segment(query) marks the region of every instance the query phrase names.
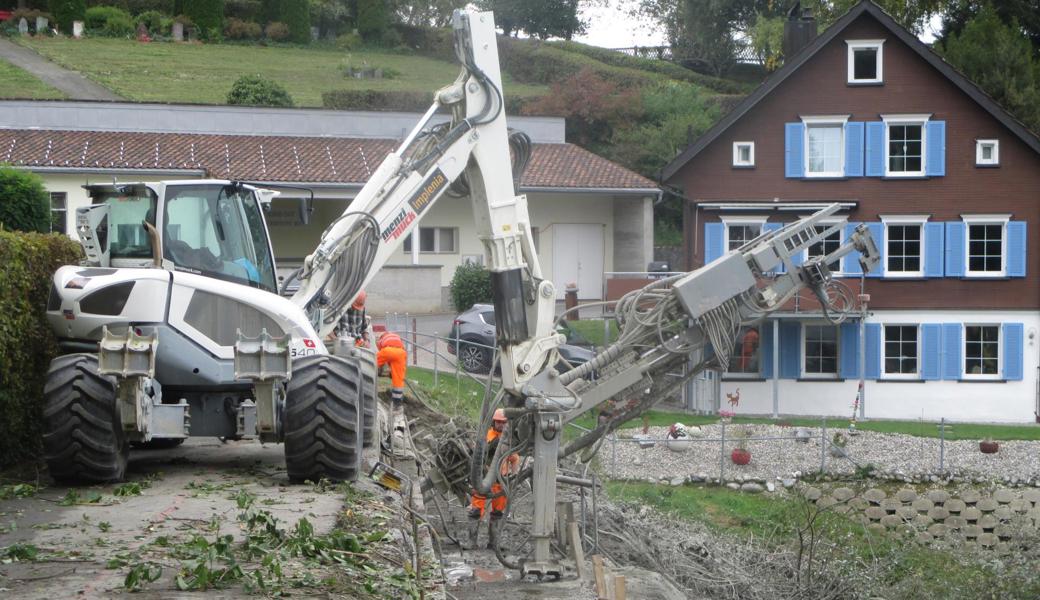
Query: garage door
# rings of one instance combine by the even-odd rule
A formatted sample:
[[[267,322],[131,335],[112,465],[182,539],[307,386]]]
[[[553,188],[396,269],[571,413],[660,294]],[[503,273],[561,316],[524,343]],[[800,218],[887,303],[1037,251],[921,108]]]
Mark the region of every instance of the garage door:
[[[581,299],[597,300],[602,298],[602,291],[604,271],[604,226],[600,224],[557,224],[552,226],[553,234],[553,279],[557,289],[557,297],[563,299],[565,287],[568,283],[577,283]]]

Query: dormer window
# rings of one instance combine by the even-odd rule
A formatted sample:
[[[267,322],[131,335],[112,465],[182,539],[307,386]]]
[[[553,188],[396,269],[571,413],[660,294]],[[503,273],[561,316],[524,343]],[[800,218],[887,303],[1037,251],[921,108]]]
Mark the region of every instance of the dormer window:
[[[883,82],[883,46],[884,40],[848,40],[848,84],[879,84]]]

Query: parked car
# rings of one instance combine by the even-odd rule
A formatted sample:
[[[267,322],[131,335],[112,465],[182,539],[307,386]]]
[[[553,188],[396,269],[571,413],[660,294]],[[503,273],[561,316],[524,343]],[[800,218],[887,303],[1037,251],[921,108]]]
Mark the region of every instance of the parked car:
[[[453,342],[448,344],[448,352],[456,356],[463,369],[472,373],[488,373],[494,354],[496,332],[494,308],[489,304],[475,304],[470,309],[459,314],[454,320],[450,335]],[[595,353],[586,348],[566,342],[557,349],[563,360],[556,367],[562,372],[585,363],[593,358]],[[569,337],[568,342],[581,340]],[[568,332],[561,329],[562,334]]]

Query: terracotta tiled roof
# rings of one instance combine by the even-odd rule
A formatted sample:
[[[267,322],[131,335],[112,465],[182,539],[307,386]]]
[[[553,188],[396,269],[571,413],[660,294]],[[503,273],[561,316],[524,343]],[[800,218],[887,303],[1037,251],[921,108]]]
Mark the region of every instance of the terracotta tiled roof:
[[[396,147],[398,141],[389,139],[178,134],[6,129],[0,129],[0,164],[43,168],[145,170],[203,170],[209,177],[255,181],[359,184],[365,182],[384,157]],[[587,188],[657,189],[653,182],[627,169],[571,144],[534,144],[531,160],[521,183],[525,187],[578,189]]]

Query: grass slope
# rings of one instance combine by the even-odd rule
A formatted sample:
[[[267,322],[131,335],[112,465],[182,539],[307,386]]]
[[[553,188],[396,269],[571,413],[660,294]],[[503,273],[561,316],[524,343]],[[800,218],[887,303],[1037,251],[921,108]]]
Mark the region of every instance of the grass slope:
[[[131,100],[149,102],[224,104],[232,83],[241,75],[258,73],[285,86],[299,106],[321,106],[321,93],[332,90],[358,89],[417,91],[433,91],[452,82],[458,74],[458,66],[448,62],[412,55],[363,51],[347,52],[326,48],[270,47],[248,45],[220,44],[139,43],[135,41],[111,39],[34,38],[17,40],[58,64],[80,72],[90,79]],[[371,80],[349,79],[342,74],[347,65],[375,67],[396,71],[398,75],[391,79]],[[505,78],[505,94],[517,96],[541,95],[548,91],[545,86],[517,84]]]
[[[60,91],[44,83],[26,71],[0,58],[0,98],[21,99],[62,99],[66,96]]]

